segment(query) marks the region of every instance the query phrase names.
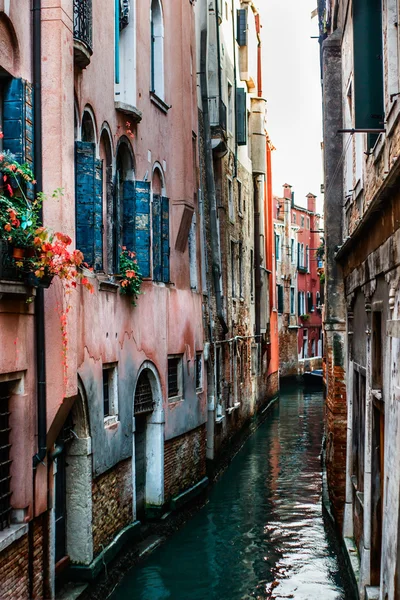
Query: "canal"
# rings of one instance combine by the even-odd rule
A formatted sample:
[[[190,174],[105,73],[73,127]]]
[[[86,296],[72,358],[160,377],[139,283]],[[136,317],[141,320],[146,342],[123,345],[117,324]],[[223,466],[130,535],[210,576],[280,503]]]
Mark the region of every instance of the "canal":
[[[321,468],[320,455],[323,430],[323,393],[307,393],[298,388],[287,388],[271,410],[266,421],[245,444],[230,466],[211,490],[208,503],[189,521],[143,563],[128,572],[120,585],[111,596],[112,600],[223,600],[266,599],[325,600],[337,599],[350,600],[354,597],[347,591],[344,570],[340,567],[335,541],[324,526],[321,498]]]

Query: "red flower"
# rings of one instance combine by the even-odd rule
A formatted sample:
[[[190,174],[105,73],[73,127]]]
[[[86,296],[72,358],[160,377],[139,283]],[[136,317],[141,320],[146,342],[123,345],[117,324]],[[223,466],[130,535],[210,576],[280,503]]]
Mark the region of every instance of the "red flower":
[[[9,232],[10,232],[12,228],[10,224],[8,222],[4,227],[5,230]]]

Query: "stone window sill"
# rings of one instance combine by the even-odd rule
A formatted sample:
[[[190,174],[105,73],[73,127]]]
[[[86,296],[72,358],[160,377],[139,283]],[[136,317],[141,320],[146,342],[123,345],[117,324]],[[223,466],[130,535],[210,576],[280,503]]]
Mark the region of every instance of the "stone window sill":
[[[150,98],[151,102],[165,114],[167,114],[169,109],[171,108],[171,105],[166,104],[158,95],[151,91],[150,92]]]
[[[25,285],[24,283],[14,281],[4,280],[0,280],[0,299],[4,296],[17,296],[34,297],[36,294],[36,289]]]
[[[134,106],[117,100],[115,100],[115,110],[122,113],[127,115],[131,118],[134,123],[139,123],[142,119],[142,112]]]
[[[104,418],[104,427],[107,428],[113,428],[118,426],[119,424],[118,418],[117,415],[112,415]]]
[[[225,418],[225,417],[223,414],[222,416],[216,417],[215,421],[217,425],[218,424],[221,424]]]
[[[19,539],[28,533],[28,524],[14,524],[4,530],[0,532],[0,552],[3,552],[6,548]]]
[[[179,395],[174,397],[168,398],[168,404],[176,404],[182,402],[183,402],[184,399],[183,396]]]
[[[233,406],[226,409],[227,414],[231,414],[236,410],[238,410],[240,406],[240,402],[236,402]]]

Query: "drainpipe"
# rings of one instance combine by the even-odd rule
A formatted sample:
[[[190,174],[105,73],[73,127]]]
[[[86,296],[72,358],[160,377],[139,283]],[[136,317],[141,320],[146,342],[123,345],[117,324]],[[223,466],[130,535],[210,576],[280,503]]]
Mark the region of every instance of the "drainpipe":
[[[222,101],[222,82],[221,63],[220,40],[219,22],[218,17],[218,8],[219,0],[215,0],[215,11],[216,27],[217,49],[217,56],[218,66],[217,64],[218,72],[218,80],[219,98],[218,115],[220,110],[220,104]],[[205,60],[205,67],[206,65],[206,58]],[[204,108],[203,111],[204,114]],[[222,7],[221,10],[222,12]],[[206,89],[208,88],[203,88]]]
[[[201,31],[201,62],[200,66],[201,76],[202,108],[203,109],[205,148],[206,180],[209,200],[210,210],[211,252],[212,250],[212,269],[216,302],[217,316],[222,328],[224,334],[228,333],[228,328],[225,319],[222,306],[222,294],[220,284],[221,271],[220,264],[220,254],[218,234],[217,212],[212,150],[210,123],[209,116],[206,55],[207,57],[207,30]]]
[[[237,102],[237,69],[236,50],[235,23],[235,0],[232,0],[231,4],[232,8],[232,45],[233,49],[234,69],[234,112],[235,134],[235,149],[234,172],[234,177],[237,178],[237,174],[238,148],[236,126]]]
[[[260,186],[262,178],[259,174],[253,176],[254,202],[254,257],[255,279],[255,335],[259,337],[261,329],[261,289],[262,285],[261,278],[261,264],[260,241]]]
[[[36,330],[36,359],[37,381],[37,401],[38,451],[33,458],[33,465],[34,469],[43,461],[46,455],[46,436],[47,432],[46,411],[46,380],[44,302],[44,290],[38,287],[35,302]],[[42,141],[41,78],[41,0],[33,0],[33,70],[34,92],[34,166],[36,181],[36,192],[42,192],[43,188],[42,157]],[[42,207],[40,213],[40,221],[44,220]]]

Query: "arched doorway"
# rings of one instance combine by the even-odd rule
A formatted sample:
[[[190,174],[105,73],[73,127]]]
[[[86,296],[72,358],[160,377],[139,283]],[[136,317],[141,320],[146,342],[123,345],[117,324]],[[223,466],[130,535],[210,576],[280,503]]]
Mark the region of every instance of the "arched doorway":
[[[138,374],[134,397],[134,416],[133,463],[134,519],[141,519],[160,510],[164,502],[164,416],[161,387],[157,371],[152,363],[146,362],[142,366]]]

